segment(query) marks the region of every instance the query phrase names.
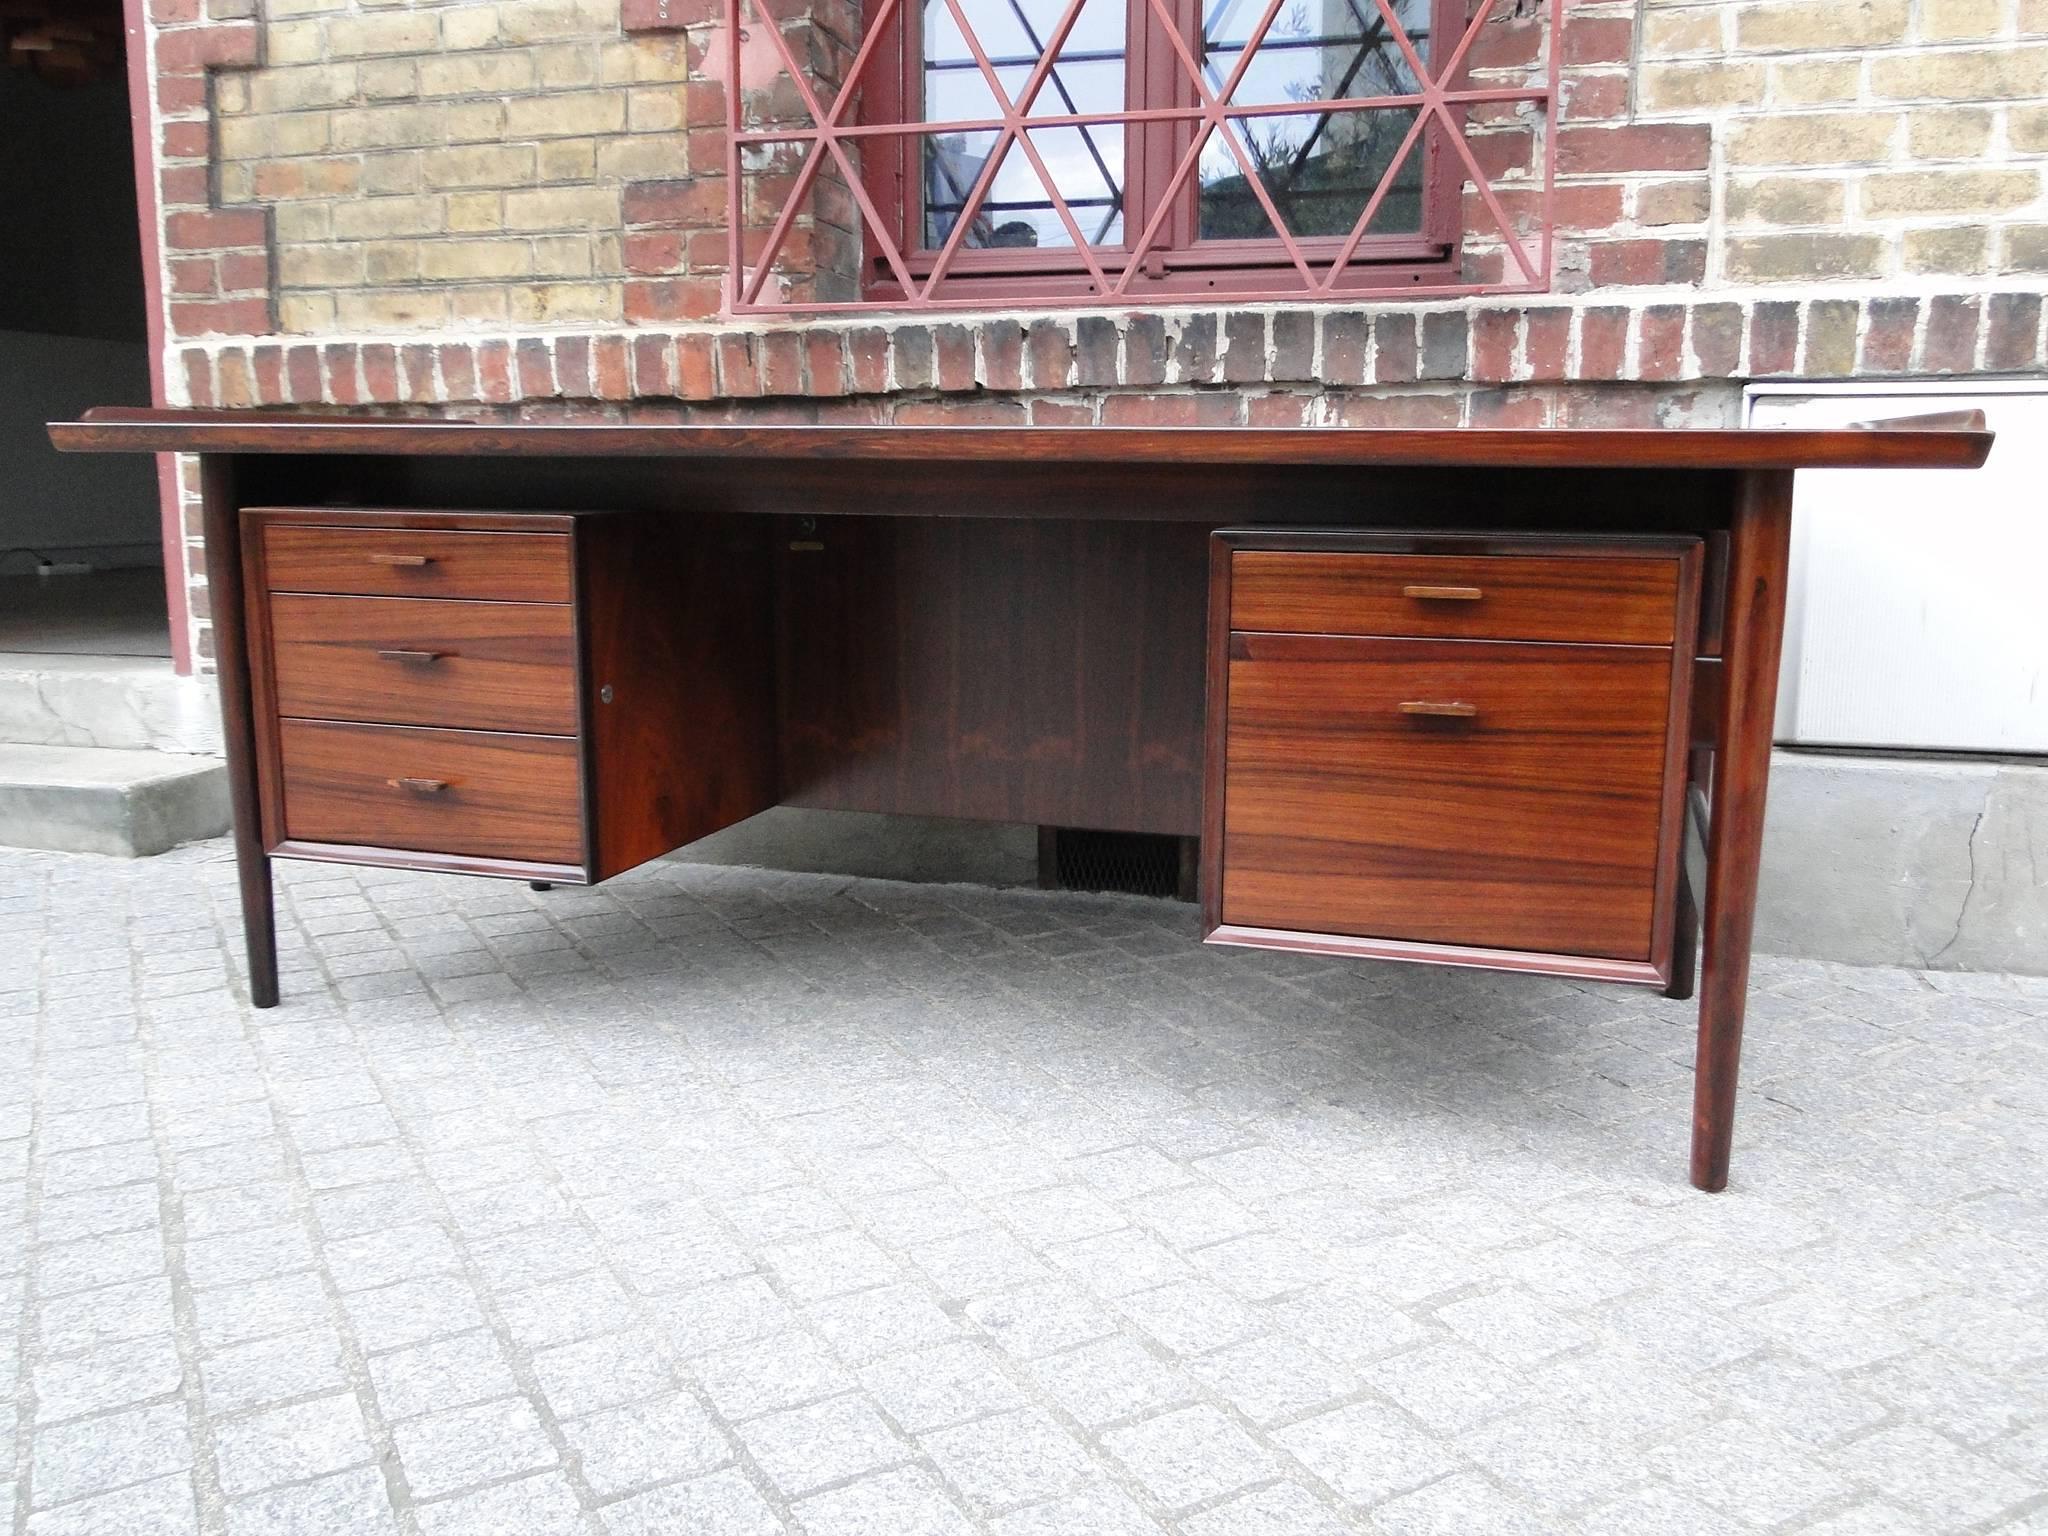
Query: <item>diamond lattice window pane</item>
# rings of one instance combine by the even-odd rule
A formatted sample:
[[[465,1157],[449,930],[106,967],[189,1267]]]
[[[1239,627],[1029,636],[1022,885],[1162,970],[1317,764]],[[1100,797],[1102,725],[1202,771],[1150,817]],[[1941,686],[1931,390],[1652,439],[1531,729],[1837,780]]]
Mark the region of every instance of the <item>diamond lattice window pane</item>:
[[[1233,132],[1290,234],[1296,237],[1347,237],[1369,203],[1417,115],[1407,108],[1331,113],[1293,114],[1230,120],[1223,132]],[[1219,133],[1204,147],[1200,163],[1200,236],[1205,239],[1272,238],[1272,225],[1251,187],[1240,161]],[[1412,149],[1403,161],[1367,232],[1377,235],[1414,234],[1423,228],[1423,155]]]

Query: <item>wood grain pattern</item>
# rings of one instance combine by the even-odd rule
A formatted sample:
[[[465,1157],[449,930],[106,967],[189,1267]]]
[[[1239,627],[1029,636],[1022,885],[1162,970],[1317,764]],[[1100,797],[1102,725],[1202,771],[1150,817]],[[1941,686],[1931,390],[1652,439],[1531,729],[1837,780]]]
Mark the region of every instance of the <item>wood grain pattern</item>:
[[[1674,642],[1678,567],[1668,558],[1397,554],[1239,549],[1233,557],[1231,624],[1235,630],[1654,645]]]
[[[284,832],[293,841],[360,845],[553,864],[584,863],[577,742],[554,737],[285,720],[278,729]],[[393,786],[395,778],[444,783],[439,792],[423,793]]]
[[[397,527],[334,527],[271,524],[265,526],[265,557],[270,591],[441,598],[538,603],[569,603],[573,593],[568,537],[554,534],[432,530]]]
[[[431,599],[279,594],[270,597],[270,626],[276,709],[285,716],[574,736],[579,731],[573,613],[567,605],[462,602]]]
[[[793,804],[1193,836],[1199,833],[1207,529],[1198,525],[857,518],[778,522],[778,657],[784,797]]]
[[[97,408],[77,421],[50,424],[51,441],[63,451],[92,451],[641,457],[1042,464],[1309,464],[1620,468],[1974,467],[1982,463],[1992,441],[1979,412],[1942,427],[1807,429],[1337,428],[1041,428],[540,424],[416,421],[202,410]]]
[[[1222,915],[1226,924],[1650,961],[1672,670],[1669,654],[1652,649],[1239,634],[1232,638],[1225,765]],[[1471,719],[1403,714],[1400,704],[1418,698],[1465,701],[1477,708]]]
[[[579,527],[578,570],[583,650],[590,836],[594,879],[612,876],[769,808],[778,801],[772,599],[764,525],[707,518],[690,527],[658,517],[629,515],[585,519]]]

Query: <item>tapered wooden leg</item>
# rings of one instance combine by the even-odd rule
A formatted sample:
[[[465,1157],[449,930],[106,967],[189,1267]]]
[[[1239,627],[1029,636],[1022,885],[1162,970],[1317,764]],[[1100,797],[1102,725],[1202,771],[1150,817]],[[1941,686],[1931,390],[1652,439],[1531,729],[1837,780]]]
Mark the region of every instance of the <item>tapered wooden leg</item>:
[[[1691,1163],[1692,1183],[1704,1191],[1724,1190],[1728,1175],[1782,642],[1790,539],[1792,476],[1789,471],[1756,471],[1742,475],[1731,533],[1723,661],[1725,684],[1717,737],[1707,841],[1708,861]]]
[[[260,1009],[277,1006],[279,995],[271,869],[264,847],[259,805],[253,711],[244,615],[244,593],[239,511],[236,503],[232,460],[217,455],[201,457],[200,483],[205,562],[225,754],[230,788],[233,829],[252,1003]]]

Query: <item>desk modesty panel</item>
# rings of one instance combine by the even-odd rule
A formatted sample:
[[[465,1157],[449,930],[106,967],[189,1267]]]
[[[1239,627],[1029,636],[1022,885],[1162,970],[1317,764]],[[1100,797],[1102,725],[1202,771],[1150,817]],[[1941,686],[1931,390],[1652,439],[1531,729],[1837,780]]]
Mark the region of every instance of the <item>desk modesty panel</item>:
[[[1691,1178],[1709,1191],[1727,1182],[1783,614],[1793,473],[1804,467],[1974,467],[1990,449],[1980,418],[1953,415],[1844,431],[1200,430],[511,425],[220,412],[99,410],[50,430],[63,450],[197,453],[253,1003],[278,1003],[269,860],[311,858],[564,882],[596,882],[778,803],[1198,837],[1206,941],[1563,975],[1700,996]]]

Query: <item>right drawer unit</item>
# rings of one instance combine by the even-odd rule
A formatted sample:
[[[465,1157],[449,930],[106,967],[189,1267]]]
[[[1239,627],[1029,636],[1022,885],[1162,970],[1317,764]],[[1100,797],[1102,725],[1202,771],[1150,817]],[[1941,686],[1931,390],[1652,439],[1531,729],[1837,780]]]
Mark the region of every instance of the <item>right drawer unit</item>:
[[[1209,941],[1668,984],[1672,973],[1701,554],[1697,539],[1568,540],[1436,535],[1399,538],[1257,532],[1216,535],[1204,896]]]

